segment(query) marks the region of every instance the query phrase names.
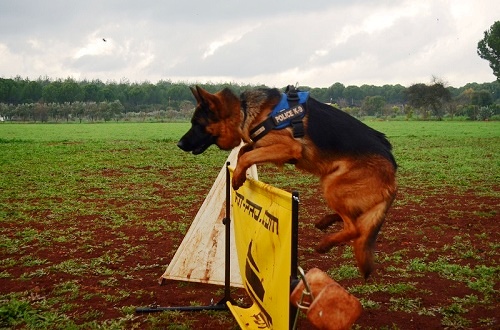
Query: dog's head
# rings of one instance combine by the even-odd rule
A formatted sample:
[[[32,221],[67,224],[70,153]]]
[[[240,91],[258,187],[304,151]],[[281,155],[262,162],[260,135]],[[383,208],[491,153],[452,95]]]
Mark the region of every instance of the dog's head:
[[[227,88],[212,95],[197,85],[195,88],[190,88],[197,102],[197,105],[193,116],[191,120],[192,125],[190,129],[180,140],[177,145],[183,150],[195,154],[202,154],[210,145],[215,144],[221,149],[226,150],[230,150],[240,144],[242,135],[240,127],[241,122],[240,103],[239,99]]]

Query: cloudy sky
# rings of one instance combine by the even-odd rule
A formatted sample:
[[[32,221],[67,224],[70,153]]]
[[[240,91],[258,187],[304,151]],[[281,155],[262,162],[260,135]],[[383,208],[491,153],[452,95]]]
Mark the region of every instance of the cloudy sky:
[[[434,75],[457,88],[469,82],[490,82],[496,80],[488,63],[477,55],[477,43],[489,27],[500,18],[500,1],[496,0],[300,0],[275,1],[267,0],[166,0],[162,1],[100,0],[31,0],[0,0],[0,78],[20,77],[34,79],[39,77],[118,81],[125,78],[132,82],[167,80],[187,82],[237,82],[280,87],[297,83],[314,87],[327,87],[338,81],[346,85],[379,84],[399,84],[407,86],[419,82],[428,83]]]

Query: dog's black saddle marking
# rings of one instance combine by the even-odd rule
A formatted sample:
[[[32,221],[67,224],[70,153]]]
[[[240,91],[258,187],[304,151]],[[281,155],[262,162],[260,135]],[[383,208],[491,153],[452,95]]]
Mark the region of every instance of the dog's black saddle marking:
[[[305,135],[304,125],[302,120],[306,113],[306,103],[309,97],[309,92],[302,92],[298,91],[292,86],[288,86],[286,92],[282,94],[281,100],[275,107],[267,119],[265,120],[250,131],[250,137],[254,143],[255,142],[267,134],[271,130],[275,129],[279,130],[291,126],[293,130],[293,134],[294,138],[299,138]]]

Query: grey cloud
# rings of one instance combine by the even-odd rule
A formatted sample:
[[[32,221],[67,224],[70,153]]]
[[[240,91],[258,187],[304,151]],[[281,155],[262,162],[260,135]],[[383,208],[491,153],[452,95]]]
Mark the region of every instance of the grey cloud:
[[[66,65],[74,70],[79,70],[89,72],[112,72],[112,71],[124,69],[128,64],[125,60],[118,58],[114,56],[106,55],[86,55],[74,60],[67,60]]]
[[[474,18],[468,19],[469,12],[460,14],[460,8],[470,6],[465,0],[455,2],[423,0],[419,2],[390,0],[373,2],[368,0],[348,1],[323,0],[307,2],[295,0],[276,2],[266,0],[242,1],[227,0],[221,1],[154,1],[110,0],[66,1],[58,0],[36,1],[17,0],[0,2],[0,50],[5,56],[0,59],[0,74],[16,74],[35,77],[49,73],[116,79],[131,74],[130,80],[183,79],[222,77],[243,81],[257,77],[273,80],[265,83],[281,84],[274,80],[288,72],[304,75],[319,72],[336,76],[334,80],[357,84],[373,81],[410,81],[437,73],[458,76],[471,72],[468,77],[477,75],[478,79],[494,79],[486,62],[479,59],[475,52],[475,47],[484,30],[492,24],[500,7],[496,0],[477,0],[471,8]],[[371,31],[363,25],[367,18],[379,19],[378,15],[391,21]],[[103,37],[108,38],[111,51],[104,49],[89,51]],[[461,41],[446,46],[452,39]]]

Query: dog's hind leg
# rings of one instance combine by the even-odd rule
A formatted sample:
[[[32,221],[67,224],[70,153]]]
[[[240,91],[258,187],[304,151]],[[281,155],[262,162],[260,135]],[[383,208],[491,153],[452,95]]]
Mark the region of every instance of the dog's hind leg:
[[[326,235],[320,242],[316,248],[317,253],[327,253],[332,247],[342,245],[347,243],[353,240],[353,248],[358,267],[362,275],[367,279],[374,269],[374,249],[377,236],[384,221],[385,216],[385,212],[387,208],[385,203],[380,203],[368,211],[362,214],[353,221],[349,217],[345,216],[342,218],[337,214],[327,216],[321,220],[326,218],[330,221],[334,218],[338,218],[342,219],[344,223],[344,227],[341,231],[331,234]]]
[[[328,214],[319,220],[315,222],[315,227],[318,229],[322,230],[326,229],[331,225],[336,222],[341,222],[343,221],[339,214]]]
[[[338,172],[333,172],[325,177],[321,178],[324,196],[329,207],[335,213],[324,217],[315,224],[317,228],[324,229],[336,221],[343,221],[343,228],[341,231],[326,235],[317,246],[316,251],[320,253],[324,253],[330,250],[333,246],[345,244],[358,237],[360,234],[356,225],[357,217],[361,212],[355,203],[356,197],[356,192],[353,192],[350,184],[339,185],[339,180],[345,176],[346,171],[340,166]]]
[[[344,224],[344,228],[340,231],[335,233],[326,235],[320,242],[316,248],[317,253],[326,253],[334,246],[345,244],[359,236],[358,230],[352,220],[345,216],[341,217],[340,215],[336,215],[343,220]]]
[[[383,202],[376,205],[372,208],[358,217],[356,224],[358,231],[360,235],[354,239],[353,245],[355,257],[360,271],[366,280],[370,275],[374,269],[374,255],[375,243],[379,232],[385,219],[385,215],[388,208],[387,202]]]

